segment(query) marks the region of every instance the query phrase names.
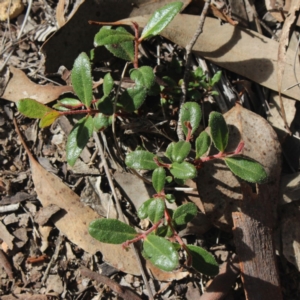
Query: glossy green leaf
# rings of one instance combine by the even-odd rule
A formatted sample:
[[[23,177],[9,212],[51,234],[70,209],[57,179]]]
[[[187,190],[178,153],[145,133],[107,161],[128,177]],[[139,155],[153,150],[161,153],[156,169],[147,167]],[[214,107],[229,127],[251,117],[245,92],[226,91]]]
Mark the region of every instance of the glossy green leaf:
[[[18,100],[16,104],[17,105],[18,111],[27,117],[31,118],[35,118],[40,119],[46,114],[53,111],[54,110],[41,103],[35,100],[29,98],[25,98],[25,99]]]
[[[155,77],[152,68],[148,66],[143,66],[137,69],[132,69],[130,72],[130,78],[135,81],[136,85],[148,89],[150,89],[153,85],[155,81]]]
[[[191,179],[195,177],[196,177],[197,172],[195,167],[189,163],[188,162],[184,162],[180,163],[174,162],[171,167],[170,170],[171,174],[176,178],[185,180],[187,179]]]
[[[103,92],[105,96],[108,96],[110,93],[114,85],[114,81],[110,73],[108,73],[104,76],[103,83]]]
[[[166,172],[164,168],[163,167],[159,167],[155,169],[152,174],[152,184],[157,193],[160,193],[164,188],[166,177]]]
[[[115,44],[105,45],[106,49],[112,53],[115,56],[124,60],[133,62],[134,60],[134,45],[132,41],[127,41],[129,42],[124,42],[119,44]],[[123,27],[119,27],[115,30],[118,31],[123,32],[127,32]]]
[[[68,162],[70,166],[73,166],[81,153],[83,149],[86,145],[90,137],[92,136],[94,123],[93,118],[90,116],[86,116],[78,121],[78,122],[73,128],[68,137],[66,149],[67,158],[67,162]]]
[[[196,158],[199,158],[207,152],[211,144],[211,139],[207,132],[203,130],[196,140],[195,144],[196,148]]]
[[[211,112],[209,116],[209,123],[211,135],[212,140],[215,146],[220,152],[224,152],[227,146],[228,142],[228,128],[224,118],[222,114],[218,112]]]
[[[233,157],[228,157],[224,158],[224,160],[229,169],[237,176],[246,181],[253,183],[260,183],[264,181],[267,177],[267,174],[265,170],[262,165],[255,161],[245,157],[237,156],[231,156]]]
[[[161,8],[155,11],[153,15],[150,18],[141,35],[141,39],[145,39],[159,34],[173,19],[180,11],[184,3],[180,2],[174,2],[169,4],[168,4]]]
[[[123,109],[128,112],[133,112],[139,108],[143,103],[145,99],[147,94],[147,90],[143,87],[139,86],[136,86],[132,88],[129,88],[123,92],[120,99],[118,103],[122,108]]]
[[[148,208],[151,202],[155,200],[155,198],[151,198],[149,199],[142,204],[139,208],[137,212],[138,216],[140,219],[144,219],[148,217]]]
[[[192,129],[192,135],[198,127],[199,126],[202,115],[202,111],[201,110],[200,105],[194,102],[187,102],[182,105],[180,112],[180,120],[182,127],[182,128],[186,136],[188,132],[188,129],[185,124],[185,122],[189,121],[191,125]]]
[[[94,238],[101,242],[105,243],[116,244],[121,244],[136,237],[137,233],[132,227],[116,219],[106,219],[98,219],[90,223],[89,228],[89,234]]]
[[[219,272],[219,267],[213,255],[208,252],[204,249],[200,247],[192,245],[187,245],[187,247],[192,257],[192,267],[199,272],[206,275],[210,276],[214,276],[218,274]]]
[[[221,78],[222,73],[221,71],[217,71],[214,75],[212,79],[210,81],[210,86],[213,87]]]
[[[178,142],[174,142],[170,143],[166,150],[165,154],[172,162],[176,162],[180,163],[184,161],[184,159],[186,159],[191,150],[191,144],[188,142],[184,141],[180,141]]]
[[[127,154],[125,161],[126,165],[131,168],[136,169],[153,170],[157,168],[158,167],[154,160],[155,155],[147,151],[141,150],[137,150]]]
[[[93,98],[92,88],[93,88],[92,84],[91,65],[89,58],[85,53],[81,53],[77,58],[74,63],[73,68],[71,74],[71,79],[74,90],[76,94],[81,101],[85,106],[89,108],[92,100]]]
[[[93,119],[94,121],[94,130],[97,131],[102,130],[110,126],[112,122],[112,120],[111,116],[104,115],[103,113],[97,113]]]
[[[60,113],[59,112],[54,110],[55,111],[52,111],[44,115],[41,119],[39,123],[39,127],[42,128],[49,126],[59,117],[60,117]]]
[[[101,46],[113,44],[118,44],[134,40],[134,36],[125,30],[110,29],[106,27],[102,27],[99,32],[95,35],[94,42],[95,46]]]
[[[162,198],[156,198],[152,201],[151,201],[148,207],[148,216],[152,223],[154,224],[156,223],[163,218],[164,214],[165,204]]]
[[[168,241],[164,238],[154,235],[148,235],[143,244],[143,248],[146,255],[151,262],[156,266],[161,269],[165,271],[172,271],[178,266],[179,262],[178,253],[172,243]]]
[[[81,107],[79,106],[83,104],[77,99],[71,98],[65,98],[60,100],[52,107],[54,108],[61,111],[65,111],[76,108]]]
[[[180,225],[178,226],[184,225],[191,221],[197,214],[197,207],[195,204],[191,203],[187,203],[178,207],[175,211],[172,218],[176,225]]]

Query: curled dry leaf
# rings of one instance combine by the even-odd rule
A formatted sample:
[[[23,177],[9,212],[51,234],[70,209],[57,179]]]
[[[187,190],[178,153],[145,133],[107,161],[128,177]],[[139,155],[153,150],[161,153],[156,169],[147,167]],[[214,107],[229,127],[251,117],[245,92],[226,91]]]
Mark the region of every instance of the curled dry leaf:
[[[273,186],[272,193],[273,199],[278,199],[278,181],[280,173],[280,159],[281,149],[275,132],[266,120],[261,117],[237,104],[237,105],[224,115],[229,131],[229,143],[226,152],[235,150],[239,142],[243,140],[245,144],[242,154],[255,160],[262,164],[268,175],[268,184]],[[232,226],[232,220],[231,213],[236,210],[240,204],[238,200],[242,200],[240,180],[232,174],[223,161],[218,161],[214,160],[205,163],[202,169],[200,169],[196,181],[204,212],[210,217],[215,225],[223,227],[223,229],[231,230]],[[211,149],[210,154],[215,150]]]
[[[26,98],[30,98],[38,101],[44,104],[50,103],[58,98],[62,94],[69,92],[73,92],[73,88],[70,86],[55,86],[51,84],[43,85],[36,84],[29,79],[24,72],[14,67],[10,66],[11,77],[5,89],[4,93],[1,97],[6,100],[15,102],[21,99]]]

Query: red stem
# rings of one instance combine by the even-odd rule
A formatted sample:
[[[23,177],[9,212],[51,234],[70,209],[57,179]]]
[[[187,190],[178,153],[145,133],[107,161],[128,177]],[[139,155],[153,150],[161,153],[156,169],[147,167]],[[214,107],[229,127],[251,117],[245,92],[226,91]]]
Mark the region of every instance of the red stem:
[[[128,248],[129,245],[142,239],[145,239],[149,233],[150,234],[153,231],[157,229],[159,225],[163,222],[163,219],[162,219],[157,222],[158,223],[153,224],[153,226],[149,229],[143,233],[137,235],[137,237],[131,240],[129,240],[123,243],[122,246],[124,249]]]
[[[134,44],[135,44],[134,49],[134,68],[138,69],[138,48],[140,43],[139,38],[139,30],[138,32],[139,27],[137,23],[136,22],[132,22],[134,29],[135,33],[135,37]]]
[[[215,159],[218,159],[226,157],[233,155],[238,155],[243,150],[244,146],[244,142],[242,141],[240,141],[240,142],[235,150],[236,151],[228,152],[219,152],[218,154],[209,156],[203,158],[195,159],[193,164],[201,166],[202,163],[205,162]]]

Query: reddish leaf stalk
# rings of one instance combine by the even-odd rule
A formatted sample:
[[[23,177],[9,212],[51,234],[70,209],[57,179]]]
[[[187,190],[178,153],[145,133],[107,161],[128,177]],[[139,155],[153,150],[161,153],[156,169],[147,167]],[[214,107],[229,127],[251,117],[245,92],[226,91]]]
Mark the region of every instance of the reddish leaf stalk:
[[[219,152],[218,154],[209,156],[202,158],[196,159],[194,162],[195,165],[201,167],[202,163],[215,159],[218,159],[234,155],[238,155],[243,150],[244,146],[244,142],[242,140],[238,145],[235,151],[229,152]]]
[[[159,161],[157,157],[154,157],[153,159],[156,164],[161,167],[164,167],[170,169],[171,168],[171,164],[164,163]]]
[[[83,114],[90,114],[88,115],[99,113],[101,112],[98,110],[89,109],[85,109],[83,110],[77,110],[67,111],[59,112],[60,115],[66,115]]]
[[[151,233],[153,231],[157,229],[159,225],[163,222],[163,218],[156,223],[149,229],[143,233],[137,235],[137,237],[133,239],[127,241],[122,244],[122,246],[124,249],[128,248],[130,244],[134,243],[142,239],[146,239],[147,235]]]
[[[135,37],[134,44],[135,44],[134,49],[134,68],[138,69],[138,49],[140,42],[139,37],[139,33],[138,31],[139,27],[137,23],[136,22],[132,22],[134,29],[135,33]]]

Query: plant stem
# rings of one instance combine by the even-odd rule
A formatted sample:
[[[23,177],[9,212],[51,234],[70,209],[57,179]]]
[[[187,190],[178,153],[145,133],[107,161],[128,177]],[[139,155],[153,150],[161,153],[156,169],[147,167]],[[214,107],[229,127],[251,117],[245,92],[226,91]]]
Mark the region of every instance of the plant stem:
[[[83,110],[77,110],[67,111],[59,112],[60,116],[65,115],[84,114],[90,114],[88,115],[93,114],[100,113],[100,111],[98,110],[89,109],[85,109]]]
[[[139,38],[139,33],[138,31],[139,27],[137,23],[136,22],[132,22],[134,29],[135,33],[135,37],[134,44],[135,44],[134,49],[134,68],[138,69],[138,48],[140,43]]]
[[[197,166],[201,166],[203,162],[206,162],[214,159],[218,159],[234,155],[236,155],[240,154],[244,147],[244,143],[245,142],[241,141],[240,142],[235,150],[236,151],[228,152],[219,152],[218,154],[212,155],[202,158],[196,159],[194,160],[194,164]]]
[[[157,222],[158,223],[153,224],[153,226],[149,229],[143,233],[139,234],[138,235],[136,238],[127,241],[122,244],[122,247],[126,249],[129,245],[138,241],[142,239],[146,239],[147,235],[151,233],[153,231],[157,229],[159,225],[163,222],[163,219],[162,219]]]

